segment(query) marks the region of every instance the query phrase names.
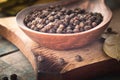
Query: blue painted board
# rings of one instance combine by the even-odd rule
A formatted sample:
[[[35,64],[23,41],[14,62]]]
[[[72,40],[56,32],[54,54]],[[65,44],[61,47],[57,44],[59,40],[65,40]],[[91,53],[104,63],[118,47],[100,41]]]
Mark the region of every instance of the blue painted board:
[[[18,48],[8,41],[0,36],[0,56],[10,53],[16,51],[18,51]]]

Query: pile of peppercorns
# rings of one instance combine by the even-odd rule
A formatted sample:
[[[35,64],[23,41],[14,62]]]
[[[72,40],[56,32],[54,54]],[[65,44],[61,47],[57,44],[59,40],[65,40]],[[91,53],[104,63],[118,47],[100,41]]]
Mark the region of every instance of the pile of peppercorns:
[[[18,80],[18,78],[17,74],[11,74],[10,77],[10,80]],[[9,78],[6,76],[1,79],[0,80],[9,80]]]
[[[88,30],[95,27],[100,24],[103,20],[103,15],[102,17],[101,13],[97,13],[89,12],[83,9],[78,8],[72,9],[67,9],[64,7],[58,5],[56,6],[50,6],[46,8],[40,9],[38,9],[33,11],[25,17],[24,22],[27,27],[31,29],[39,32],[52,33],[63,33],[61,34],[70,33],[76,33]]]

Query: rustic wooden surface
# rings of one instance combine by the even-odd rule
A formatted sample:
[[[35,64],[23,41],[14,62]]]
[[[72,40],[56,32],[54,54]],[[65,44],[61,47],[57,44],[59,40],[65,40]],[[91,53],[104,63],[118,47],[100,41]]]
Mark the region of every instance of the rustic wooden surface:
[[[32,56],[33,57],[32,59],[28,56],[31,55],[29,56],[33,55],[30,53],[32,53],[30,49],[32,48],[32,52],[33,50],[35,55],[35,53],[46,57],[48,57],[45,59],[48,59],[46,63],[49,63],[47,64],[43,64],[42,70],[46,72],[46,71],[53,72],[53,71],[56,72],[65,73],[78,68],[88,65],[96,63],[103,62],[110,59],[110,58],[103,53],[102,48],[102,44],[98,41],[95,42],[90,45],[83,48],[71,50],[69,51],[57,51],[49,49],[39,46],[35,43],[33,44],[35,45],[31,47],[30,45],[34,45],[32,44],[27,44],[29,45],[23,46],[23,44],[21,48],[21,40],[20,42],[19,39],[22,40],[20,39],[21,37],[23,41],[22,43],[26,43],[24,45],[28,42],[29,43],[29,39],[31,43],[32,42],[28,37],[24,37],[27,36],[23,33],[22,32],[17,26],[15,22],[15,17],[10,17],[12,18],[7,18],[1,19],[1,21],[0,22],[5,21],[3,22],[7,22],[7,24],[2,24],[4,25],[0,28],[2,32],[3,30],[7,33],[9,33],[7,34],[2,34],[5,32],[1,33],[1,34],[16,45],[23,53],[29,60],[32,64],[33,61],[32,67],[33,66],[34,69],[36,69],[36,65],[34,64],[35,60],[34,61],[34,56]],[[68,62],[68,64],[65,64],[67,65],[61,67],[59,64],[55,65],[51,65],[51,64],[56,63],[57,58],[64,58],[66,62]],[[81,55],[83,59],[83,61],[81,62],[77,62],[74,60],[74,56],[78,54]],[[100,68],[104,69],[102,71],[105,69],[103,68],[108,69],[108,68],[109,63],[108,65],[102,68],[102,67]],[[2,27],[6,25],[9,27],[6,27],[8,31],[6,31],[5,27]],[[11,23],[12,21],[14,25],[14,27],[12,27],[13,25],[8,23]],[[112,63],[112,67],[113,66],[117,64]],[[10,38],[9,36],[8,38],[8,34],[11,35],[12,35]],[[20,35],[18,36],[17,37],[17,38],[15,38],[16,36],[14,35]],[[10,32],[11,27],[13,29]],[[81,71],[81,70],[78,69],[78,71]],[[93,73],[96,74],[96,71]],[[18,29],[17,31],[16,33],[16,29]],[[99,68],[96,70],[99,70],[100,66]],[[18,41],[15,43],[13,42]],[[102,64],[104,63],[101,64],[103,65],[106,63]],[[92,71],[92,67],[91,70],[89,71]],[[79,74],[84,73],[82,72]],[[68,75],[69,77],[69,74],[65,74]],[[53,60],[53,62],[50,61]],[[94,65],[93,69],[95,67]],[[77,77],[79,75],[78,73]],[[12,33],[14,32],[15,34]],[[24,51],[27,50],[26,52]],[[98,71],[97,74],[99,73]],[[45,77],[47,76],[42,76]],[[19,36],[20,38],[18,38]],[[112,70],[111,68],[110,70]],[[76,71],[75,73],[77,73]],[[84,74],[86,74],[85,72]],[[24,41],[25,39],[25,42]],[[100,72],[101,74],[101,71]]]
[[[83,72],[80,72],[79,73],[78,75],[81,75],[83,73],[85,74],[84,71],[85,69],[85,72],[92,71],[92,73],[91,72],[87,73],[87,77],[89,75],[93,73],[95,74],[99,74],[97,73],[97,69],[100,73],[104,73],[104,70],[114,70],[113,67],[115,67],[117,71],[118,67],[118,62],[114,61],[116,60],[110,60],[112,59],[107,56],[107,54],[106,56],[102,50],[102,44],[98,41],[95,42],[88,46],[82,48],[66,51],[57,51],[48,49],[41,46],[39,46],[29,38],[20,30],[16,24],[15,19],[15,17],[10,17],[12,18],[4,18],[0,19],[0,24],[2,25],[0,29],[0,34],[1,34],[17,46],[29,60],[30,61],[32,65],[35,70],[37,69],[35,58],[36,53],[38,55],[44,56],[47,61],[44,63],[49,63],[47,64],[41,64],[43,65],[42,70],[46,72],[46,71],[51,72],[55,71],[63,74],[63,73],[67,73],[68,77],[71,77],[70,71],[72,74],[72,71],[77,73],[77,71],[82,71],[83,70]],[[117,31],[118,33],[120,32],[119,23],[120,22],[116,22],[120,19],[119,13],[120,15],[120,10],[116,10],[114,14],[112,22],[111,21],[110,27],[113,27],[113,30]],[[61,66],[56,62],[58,58],[64,58],[67,63],[66,65],[62,66]],[[78,54],[82,56],[83,60],[82,62],[77,62],[74,60],[74,56],[77,54]],[[90,66],[91,67],[86,67],[86,66]],[[96,70],[94,71],[92,70],[94,69],[93,68]],[[28,44],[31,43],[33,44]],[[33,52],[30,51],[32,50]],[[57,66],[57,70],[56,68]],[[4,34],[5,33],[7,34]],[[12,36],[9,36],[10,35]],[[112,66],[109,66],[110,65]],[[96,67],[97,65],[97,68]]]
[[[21,80],[36,80],[36,79],[35,75],[36,76],[31,65],[27,59],[25,57],[20,51],[16,51],[11,53],[11,50],[10,53],[9,52],[9,50],[6,48],[3,50],[8,51],[8,52],[10,54],[5,55],[1,56],[0,59],[0,80],[1,80],[2,77],[6,76],[10,77],[9,76],[14,73],[17,74],[20,79]],[[110,75],[106,75],[98,77],[97,77],[91,80],[120,80],[120,78],[119,74],[108,74]],[[0,40],[0,44],[1,43],[0,45],[2,45],[5,47],[9,46],[13,46],[14,45],[10,43],[9,45],[5,45],[4,43],[8,43],[8,41],[3,39],[2,37],[2,44]],[[0,50],[2,48],[1,46]]]
[[[25,57],[19,50],[18,48],[17,48],[12,44],[8,41],[2,37],[0,35],[0,80],[3,80],[1,79],[5,76],[10,77],[10,75],[15,73],[16,74],[18,75],[19,79],[20,80],[36,80],[35,73],[31,65],[27,59]]]
[[[34,76],[36,76],[34,71],[30,63],[29,62],[20,51],[15,51],[17,52],[10,53],[7,55],[3,55],[5,56],[0,57],[0,80],[3,80],[1,79],[5,76],[10,77],[11,74],[17,74],[19,79],[20,80],[36,80],[36,77]]]
[[[7,41],[6,42],[6,38],[5,40],[4,38],[0,36],[0,56],[2,56],[10,53],[11,52],[18,51],[18,47],[17,49],[14,45],[10,45],[11,43]]]
[[[31,50],[35,53],[33,54],[38,54],[46,57],[49,59],[53,60],[53,62],[57,63],[56,62],[57,58],[59,59],[60,58],[64,58],[67,63],[68,61],[68,64],[63,68],[59,71],[62,73],[66,72],[79,67],[82,66],[83,66],[94,63],[106,60],[107,60],[111,59],[103,53],[105,52],[102,51],[102,44],[98,41],[95,42],[90,45],[87,46],[82,48],[66,51],[58,51],[45,48],[41,46],[40,46],[34,42],[23,33],[18,27],[15,20],[15,17],[9,17],[11,18],[6,18],[0,19],[0,22],[2,26],[1,25],[0,31],[1,31],[0,33],[9,40],[13,43],[19,48],[20,48],[21,52],[22,50],[25,55],[28,53],[29,53],[27,56],[29,59],[29,55],[32,55],[30,52],[32,53]],[[82,56],[84,60],[81,62],[76,62],[73,57],[77,55],[81,55]],[[56,65],[52,65],[51,68],[51,69],[45,67],[43,67],[47,69],[45,70],[49,70],[48,71],[53,69],[54,70]],[[30,50],[26,53],[24,51],[28,50]],[[49,62],[49,61],[48,59],[48,64]],[[62,66],[57,66],[60,67]],[[34,64],[33,66],[35,66]],[[12,36],[9,36],[10,35]]]

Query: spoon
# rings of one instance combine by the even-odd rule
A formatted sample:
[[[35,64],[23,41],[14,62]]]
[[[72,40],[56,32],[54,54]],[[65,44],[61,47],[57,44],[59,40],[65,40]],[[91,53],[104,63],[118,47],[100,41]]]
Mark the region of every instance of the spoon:
[[[33,40],[43,46],[51,49],[61,50],[65,50],[69,49],[78,48],[86,45],[94,41],[95,40],[103,33],[110,21],[112,16],[112,11],[111,13],[110,9],[105,6],[104,0],[72,0],[66,1],[68,0],[62,1],[64,0],[57,2],[53,3],[40,5],[36,5],[31,7],[29,7],[19,12],[16,17],[17,23],[20,28]],[[25,26],[23,21],[26,15],[28,15],[30,12],[39,8],[40,9],[47,7],[49,7],[49,5],[61,5],[67,8],[67,9],[78,8],[84,9],[88,11],[93,12],[101,13],[103,16],[103,20],[100,24],[93,28],[89,30],[81,32],[74,34],[53,34],[45,33],[45,34],[41,32],[34,31],[30,29],[29,29]]]
[[[30,42],[33,43],[34,42],[29,40],[29,38],[26,38],[26,37],[23,38],[21,35],[22,32],[19,30],[19,31],[14,30],[14,27],[12,27],[12,31],[15,32],[14,35],[10,36],[9,35],[2,34],[8,37],[10,37],[10,38],[8,38],[10,40],[12,38],[13,39],[13,38],[16,38],[16,40],[13,41],[13,44],[15,42],[16,44],[15,44],[18,48],[20,48],[20,49],[23,53],[27,57],[31,63],[37,74],[37,80],[77,80],[78,79],[80,80],[81,79],[89,78],[95,76],[95,75],[100,75],[100,74],[103,74],[100,70],[102,70],[107,73],[107,74],[108,70],[110,71],[111,69],[106,68],[106,66],[111,65],[111,63],[110,64],[109,63],[107,63],[107,61],[104,60],[108,60],[108,58],[103,56],[103,55],[101,55],[102,54],[102,51],[99,52],[99,51],[98,52],[96,50],[98,49],[96,49],[96,46],[94,46],[94,49],[96,49],[96,50],[93,50],[93,52],[96,51],[96,53],[95,54],[93,53],[95,55],[91,57],[92,54],[91,55],[87,55],[87,54],[81,54],[81,52],[85,51],[87,53],[86,50],[87,50],[86,48],[85,49],[82,48],[82,49],[79,50],[73,50],[73,51],[64,51],[63,52],[61,51],[60,53],[59,51],[53,51],[48,49],[45,49],[43,48],[44,50],[46,50],[46,51],[43,51],[43,54],[42,51],[37,53],[37,54],[35,48],[33,48],[33,46],[32,47],[33,49],[31,49],[31,44],[30,43],[28,44],[28,42]],[[25,14],[28,14],[30,10],[35,9],[35,8],[40,7],[40,8],[48,7],[49,5],[56,5],[59,4],[66,7],[67,8],[70,9],[70,8],[76,8],[76,7],[80,7],[80,8],[88,10],[88,11],[91,11],[91,12],[98,12],[101,13],[103,15],[103,22],[100,25],[93,29],[92,29],[94,32],[96,29],[98,29],[97,31],[99,34],[101,34],[101,32],[103,32],[105,29],[106,28],[112,17],[112,13],[111,10],[105,5],[104,0],[62,0],[54,3],[44,4],[43,5],[37,5],[29,8],[30,8],[23,12],[25,12],[20,14],[20,16],[17,16],[17,21],[20,21],[22,23],[23,20],[20,19],[25,17]],[[52,61],[50,61],[48,60],[48,62],[47,61],[48,65],[46,64],[45,65],[47,65],[47,66],[45,66],[45,67],[48,67],[49,68],[49,64],[50,64],[50,62],[52,62],[53,67],[52,65],[50,69],[48,69],[48,71],[43,70],[39,68],[42,67],[42,63],[44,64],[44,63],[47,63],[44,61],[44,57],[51,58],[51,57],[55,56],[55,59],[56,59],[56,56],[58,58],[61,57],[61,56],[64,57],[64,59],[60,60],[61,62],[64,62],[67,61],[67,64],[64,65],[63,66],[60,66],[59,65],[54,67],[55,61],[52,59]],[[80,54],[83,55],[83,59],[85,58],[85,60],[82,61],[81,63],[78,63],[74,61],[74,58],[73,57],[75,55],[75,53],[77,54]],[[52,70],[56,69],[56,67],[59,68],[59,70],[56,70],[56,72],[52,72]],[[96,70],[96,72],[98,72],[98,73],[95,73],[95,72],[89,72],[92,71],[94,69]],[[42,49],[38,47],[41,47],[41,46],[37,46],[38,49],[37,50],[39,51],[39,49]],[[98,62],[99,66],[97,64],[96,65],[94,64],[92,65],[92,63],[97,63]],[[22,44],[17,44],[17,42],[22,42]],[[97,59],[95,58],[95,60],[91,60],[94,59],[92,57],[97,57]],[[5,29],[2,30],[2,28],[0,29],[1,32],[0,32],[1,33],[3,30],[5,30]],[[38,60],[34,60],[37,59],[39,55],[39,61]],[[100,61],[104,61],[104,63],[100,63]],[[44,52],[46,52],[47,54],[44,54]],[[104,66],[103,67],[99,67],[102,66],[104,64]],[[17,38],[16,38],[16,34],[17,34]],[[19,35],[20,37],[18,38],[18,35]],[[101,60],[101,56],[103,60]],[[11,32],[8,30],[9,33]],[[106,66],[105,65],[104,63],[106,63]],[[21,37],[22,37],[23,39],[21,39]],[[113,62],[110,60],[110,62]],[[93,61],[96,61],[96,62],[93,62]],[[22,34],[24,36],[24,34]],[[13,37],[15,35],[15,37]],[[26,42],[24,40],[26,40]],[[34,44],[36,44],[35,42]],[[91,47],[89,47],[91,49]],[[99,53],[101,53],[100,55]],[[52,55],[50,55],[51,53]],[[49,70],[51,70],[50,72]],[[44,56],[41,56],[44,55]],[[43,66],[44,69],[44,66]],[[7,24],[5,26],[7,25]]]

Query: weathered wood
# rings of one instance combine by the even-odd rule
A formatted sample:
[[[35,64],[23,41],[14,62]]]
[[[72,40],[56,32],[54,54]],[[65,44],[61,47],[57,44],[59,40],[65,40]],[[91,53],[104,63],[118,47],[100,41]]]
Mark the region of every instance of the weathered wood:
[[[32,43],[35,44],[35,42],[34,42],[25,35],[17,26],[15,19],[15,17],[12,18],[8,18],[0,19],[0,24],[4,25],[2,26],[0,26],[0,34],[7,39],[17,46],[24,54],[25,52],[25,55],[31,63],[33,66],[34,70],[36,70],[36,65],[35,58],[32,52],[31,51],[30,45],[31,46],[33,45],[28,43]],[[8,27],[5,27],[6,26]]]
[[[84,47],[67,51],[59,51],[53,50],[43,47],[40,45],[39,45],[33,41],[22,32],[17,25],[15,19],[15,17],[11,17],[7,18],[1,18],[0,21],[1,26],[0,27],[0,34],[4,37],[9,40],[18,47],[29,60],[37,74],[38,71],[39,71],[38,75],[40,80],[63,80],[61,79],[68,80],[83,79],[92,77],[98,75],[104,74],[106,73],[116,71],[114,72],[120,71],[120,64],[116,61],[112,59],[106,55],[105,54],[102,49],[102,45],[104,45],[98,41],[100,40],[98,40],[91,44]],[[37,62],[36,59],[39,55],[43,57],[44,59],[44,61],[40,63]],[[76,61],[75,58],[76,55],[80,55],[83,59],[83,61],[79,62]],[[63,58],[66,62],[66,64],[62,65],[58,63],[58,59],[61,58]],[[111,23],[114,25],[112,26],[117,26],[113,24],[115,23]],[[36,67],[39,66],[39,68]],[[115,30],[117,30],[116,28]],[[39,70],[37,70],[38,68]]]
[[[116,67],[114,64],[116,64],[117,63],[113,63],[108,56],[106,56],[102,50],[102,44],[98,41],[95,42],[90,45],[87,46],[82,48],[66,51],[57,51],[45,48],[41,46],[39,46],[24,34],[17,26],[15,21],[15,17],[11,17],[9,18],[4,18],[0,19],[0,24],[2,24],[2,26],[0,26],[0,34],[2,35],[9,40],[18,47],[29,60],[31,63],[35,71],[37,67],[37,66],[35,58],[35,55],[39,55],[38,54],[45,57],[46,62],[41,65],[42,66],[41,71],[45,73],[46,72],[56,72],[62,74],[66,74],[73,71],[74,75],[76,72],[77,76],[78,74],[77,70],[78,71],[81,72],[81,70],[85,65],[86,67],[87,73],[89,73],[89,68],[92,69],[91,65],[92,66],[94,66],[96,63],[100,65],[101,61],[102,62],[105,64],[101,64],[101,66],[106,64],[108,60],[109,63],[111,61],[113,64],[108,65],[108,64],[105,66],[109,66]],[[64,58],[67,63],[66,65],[62,66],[58,64],[57,63],[57,59],[59,59],[60,58]],[[83,59],[84,60],[80,62],[76,62],[74,58],[77,55],[81,55]],[[108,70],[109,68],[104,67],[100,67],[95,71],[104,70],[104,69]],[[44,79],[46,75],[42,75],[43,77]],[[83,72],[85,74],[83,70],[82,73],[80,74],[80,77]],[[97,73],[95,74],[101,74],[101,72]],[[33,50],[34,54],[32,52]],[[105,61],[106,63],[104,63]],[[117,66],[118,67],[118,64]]]
[[[36,80],[35,73],[31,65],[27,59],[28,58],[24,58],[26,57],[19,51],[18,51],[11,53],[11,54],[0,57],[0,80],[3,80],[1,79],[5,76],[10,77],[11,74],[17,74],[18,76],[18,80]],[[10,45],[12,45],[11,43]]]
[[[16,51],[18,51],[18,47],[17,49],[15,46],[5,39],[3,39],[0,35],[0,56],[2,56],[10,53]],[[11,44],[11,45],[10,46],[10,44]]]

